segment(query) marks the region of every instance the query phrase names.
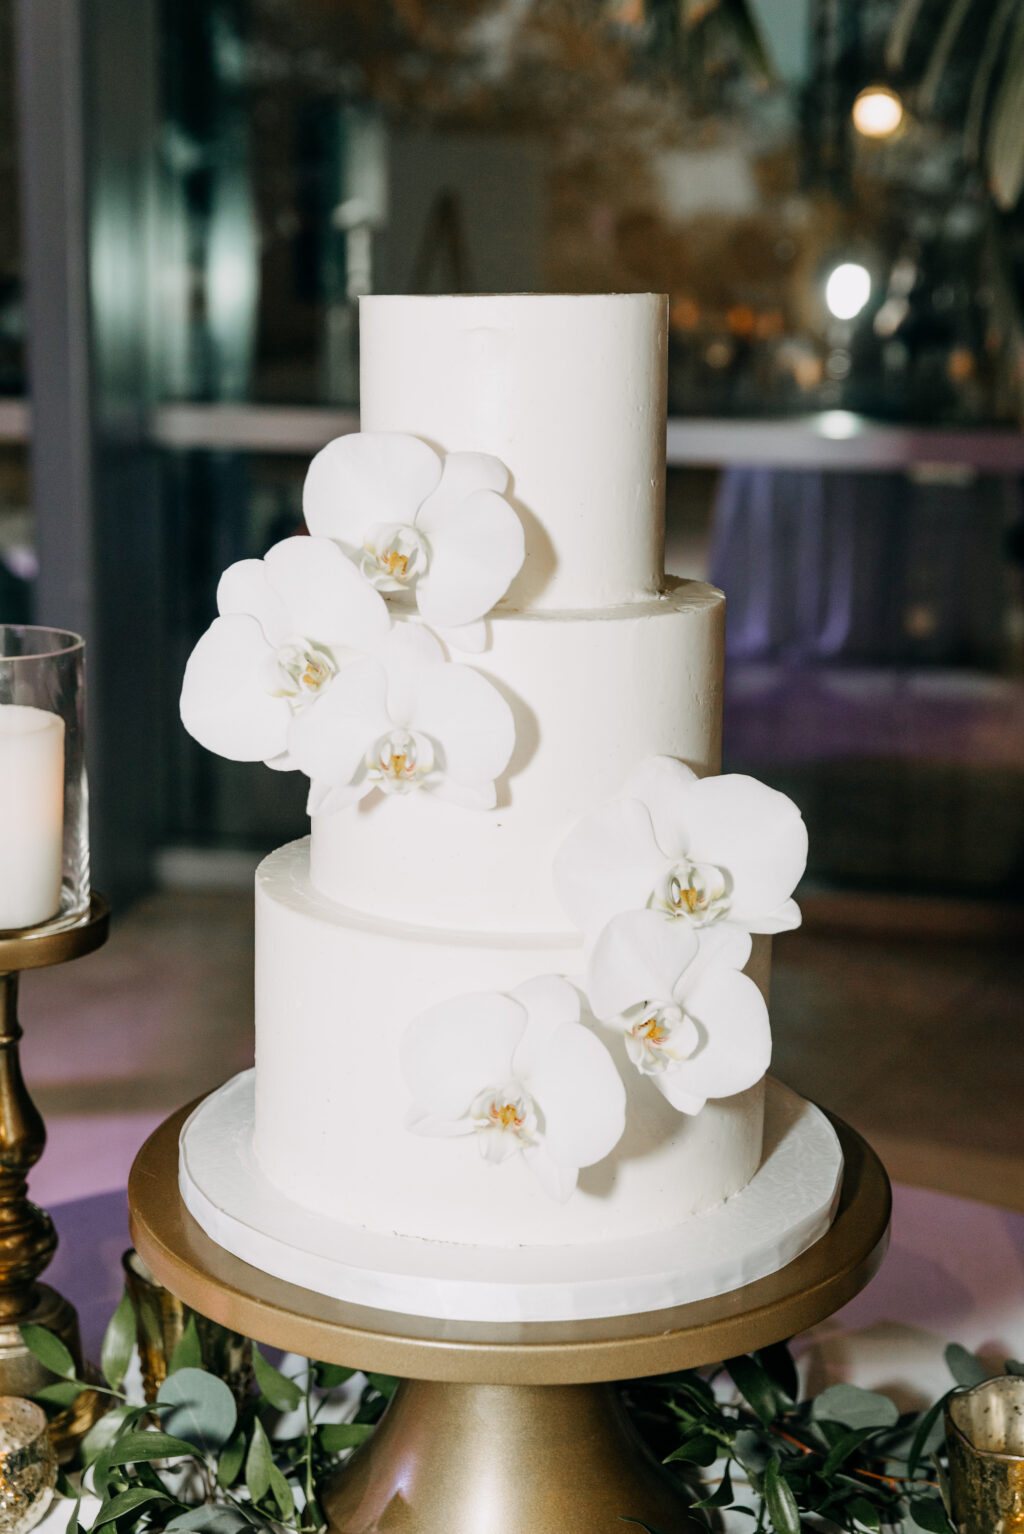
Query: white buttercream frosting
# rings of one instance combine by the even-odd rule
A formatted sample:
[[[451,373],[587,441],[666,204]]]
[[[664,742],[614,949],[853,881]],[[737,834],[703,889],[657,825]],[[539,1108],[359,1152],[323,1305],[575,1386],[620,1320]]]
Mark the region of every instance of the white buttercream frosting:
[[[653,595],[663,584],[665,405],[667,300],[659,294],[587,295],[373,296],[360,299],[362,431],[412,433],[446,452],[470,451],[495,455],[513,477],[508,497],[520,514],[526,537],[526,561],[501,605],[510,608],[593,609]]]

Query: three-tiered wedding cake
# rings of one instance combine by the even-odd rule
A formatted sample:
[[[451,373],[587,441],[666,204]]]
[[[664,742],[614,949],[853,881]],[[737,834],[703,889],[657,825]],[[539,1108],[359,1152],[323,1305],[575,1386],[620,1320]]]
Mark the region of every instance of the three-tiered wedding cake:
[[[803,821],[788,799],[747,777],[719,776],[724,599],[715,588],[663,574],[666,301],[654,295],[566,296],[372,297],[361,301],[362,432],[330,443],[311,464],[304,497],[308,532],[224,573],[217,618],[190,658],[181,700],[185,725],[211,750],[309,774],[312,837],[273,852],[257,872],[256,1067],[200,1107],[182,1135],[181,1185],[188,1206],[213,1237],[259,1266],[345,1299],[432,1315],[534,1320],[652,1309],[720,1291],[787,1262],[828,1227],[842,1160],[825,1119],[773,1082],[766,1106],[768,938],[800,920],[791,896],[807,857]]]

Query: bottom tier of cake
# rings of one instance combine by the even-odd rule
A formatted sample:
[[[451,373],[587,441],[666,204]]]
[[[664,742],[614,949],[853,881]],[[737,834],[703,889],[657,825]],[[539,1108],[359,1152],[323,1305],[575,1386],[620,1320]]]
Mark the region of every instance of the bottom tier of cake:
[[[265,1179],[252,1152],[253,1073],[247,1071],[204,1100],[186,1122],[180,1140],[179,1183],[185,1205],[209,1237],[237,1257],[278,1278],[362,1307],[451,1320],[517,1322],[576,1320],[653,1311],[720,1295],[784,1267],[827,1232],[839,1197],[843,1156],[835,1132],[822,1112],[770,1078],[767,1083],[764,1158],[748,1186],[715,1208],[644,1238],[506,1250],[385,1235],[321,1218],[286,1198]],[[357,1167],[334,1169],[339,1180],[360,1174]]]
[[[286,1199],[332,1221],[381,1233],[509,1249],[533,1245],[566,1246],[650,1235],[676,1226],[680,1218],[712,1208],[744,1187],[756,1171],[762,1156],[763,1082],[729,1098],[711,1101],[693,1117],[676,1111],[628,1059],[620,1032],[598,1029],[623,1080],[627,1106],[625,1133],[610,1155],[581,1171],[578,1186],[564,1204],[550,1197],[519,1155],[496,1165],[484,1160],[474,1137],[429,1139],[410,1132],[408,1120],[413,1101],[401,1076],[402,1033],[420,1011],[466,993],[507,992],[535,977],[555,973],[576,978],[584,965],[580,933],[508,934],[455,932],[392,922],[344,909],[317,892],[310,883],[307,841],[280,848],[261,864],[256,885],[256,1083],[254,1153],[265,1177]],[[758,939],[751,971],[764,987],[767,975],[769,939]]]

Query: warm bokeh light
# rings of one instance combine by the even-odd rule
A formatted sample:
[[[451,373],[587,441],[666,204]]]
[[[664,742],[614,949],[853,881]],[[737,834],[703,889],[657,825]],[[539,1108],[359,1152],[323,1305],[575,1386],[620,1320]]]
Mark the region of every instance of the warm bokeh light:
[[[837,319],[846,320],[855,318],[867,304],[871,290],[871,278],[867,269],[859,263],[848,262],[837,265],[828,276],[825,288],[826,303],[831,314]]]
[[[902,100],[896,92],[883,85],[871,85],[862,90],[855,99],[852,110],[854,126],[863,136],[871,138],[885,138],[894,134],[903,121],[904,111]]]

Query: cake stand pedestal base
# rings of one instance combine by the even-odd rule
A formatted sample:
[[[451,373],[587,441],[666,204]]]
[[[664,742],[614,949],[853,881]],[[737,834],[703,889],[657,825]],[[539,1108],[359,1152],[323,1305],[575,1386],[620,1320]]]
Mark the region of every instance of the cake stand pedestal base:
[[[403,1380],[372,1439],[326,1489],[321,1499],[330,1529],[339,1534],[407,1534],[487,1533],[502,1528],[529,1534],[624,1534],[624,1519],[637,1519],[674,1534],[706,1529],[687,1515],[688,1498],[642,1445],[612,1385],[477,1385]]]
[[[648,1455],[607,1382],[700,1366],[768,1345],[823,1320],[855,1295],[876,1272],[886,1248],[891,1204],[888,1179],[876,1156],[856,1132],[833,1118],[844,1156],[843,1184],[836,1216],[828,1233],[782,1270],[723,1295],[661,1311],[573,1322],[494,1323],[442,1321],[350,1305],[272,1277],[234,1257],[207,1237],[186,1209],[178,1190],[178,1137],[189,1108],[167,1119],[142,1147],[132,1171],[128,1191],[133,1241],[157,1279],[197,1312],[271,1346],[357,1369],[399,1375],[403,1381],[375,1433],[321,1492],[330,1527],[337,1534],[488,1534],[507,1527],[528,1534],[619,1534],[630,1517],[670,1534],[692,1534],[700,1525],[688,1515],[685,1489]]]

